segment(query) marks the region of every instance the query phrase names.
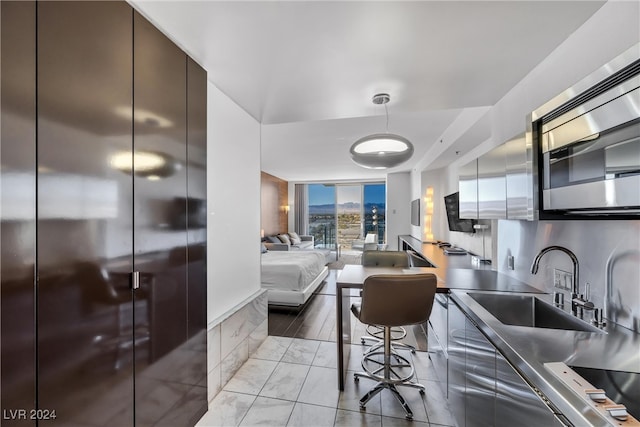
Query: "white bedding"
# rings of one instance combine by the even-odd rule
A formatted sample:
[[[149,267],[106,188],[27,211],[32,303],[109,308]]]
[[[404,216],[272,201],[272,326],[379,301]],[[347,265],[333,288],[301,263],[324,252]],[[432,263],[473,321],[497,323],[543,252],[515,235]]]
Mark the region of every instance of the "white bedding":
[[[263,288],[293,291],[302,291],[321,273],[324,268],[326,261],[324,252],[309,250],[299,251],[269,251],[261,255],[262,275],[261,282]]]

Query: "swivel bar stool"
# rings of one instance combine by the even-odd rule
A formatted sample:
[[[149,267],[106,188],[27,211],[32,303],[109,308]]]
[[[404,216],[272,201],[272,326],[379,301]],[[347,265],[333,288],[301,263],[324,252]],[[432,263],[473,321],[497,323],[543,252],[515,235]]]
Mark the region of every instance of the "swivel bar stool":
[[[351,306],[360,321],[367,324],[381,326],[384,331],[384,352],[378,351],[362,357],[362,367],[365,372],[358,372],[354,374],[354,379],[365,378],[376,380],[377,385],[360,399],[360,408],[364,410],[367,402],[384,389],[389,389],[405,411],[407,419],[413,419],[413,414],[408,404],[397,389],[398,386],[406,386],[419,389],[421,394],[425,394],[425,386],[413,381],[415,374],[415,369],[409,360],[397,354],[392,354],[391,347],[391,328],[397,326],[425,323],[430,316],[437,287],[437,279],[433,273],[421,274],[374,275],[367,278],[363,285],[362,302],[360,306]],[[370,368],[372,359],[377,356],[382,356],[382,360],[375,369]],[[404,368],[409,368],[409,373],[400,371]]]
[[[362,266],[395,267],[408,268],[410,265],[410,259],[407,252],[403,251],[364,251],[362,257]],[[366,330],[370,336],[365,336],[361,337],[361,342],[364,346],[368,340],[373,342],[372,346],[364,354],[374,351],[383,346],[383,329],[374,325],[369,325]],[[392,328],[391,337],[394,346],[404,347],[415,353],[415,347],[399,341],[407,336],[406,330],[401,326],[396,328]]]

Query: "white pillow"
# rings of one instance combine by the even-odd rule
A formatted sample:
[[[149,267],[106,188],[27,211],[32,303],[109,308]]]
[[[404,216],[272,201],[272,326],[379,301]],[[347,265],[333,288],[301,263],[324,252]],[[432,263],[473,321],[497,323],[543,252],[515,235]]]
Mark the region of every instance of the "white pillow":
[[[289,232],[288,234],[290,238],[291,242],[291,244],[296,245],[300,244],[302,240],[301,239],[297,233],[293,232]]]
[[[291,241],[288,235],[286,234],[280,234],[277,236],[281,241],[282,243],[291,244]]]

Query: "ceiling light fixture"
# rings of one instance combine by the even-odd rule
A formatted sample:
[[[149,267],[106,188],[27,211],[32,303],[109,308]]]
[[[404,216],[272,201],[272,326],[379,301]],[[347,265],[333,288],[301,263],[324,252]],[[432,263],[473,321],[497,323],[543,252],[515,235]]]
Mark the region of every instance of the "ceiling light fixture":
[[[390,95],[385,93],[373,95],[372,102],[377,105],[384,105],[386,118],[386,132],[369,135],[359,139],[351,146],[350,151],[353,161],[360,166],[373,169],[385,169],[397,166],[406,161],[413,155],[414,149],[410,141],[403,137],[388,132],[388,123],[389,119],[387,105],[390,100]]]

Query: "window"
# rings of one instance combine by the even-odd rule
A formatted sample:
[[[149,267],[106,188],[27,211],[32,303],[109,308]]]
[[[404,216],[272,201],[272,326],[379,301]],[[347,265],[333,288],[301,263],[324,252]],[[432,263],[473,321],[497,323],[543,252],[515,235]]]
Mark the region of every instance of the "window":
[[[314,236],[315,247],[335,249],[336,239],[335,200],[336,199],[335,190],[335,185],[315,184],[308,184],[308,214],[309,234]]]
[[[373,233],[378,236],[377,243],[385,243],[386,219],[386,184],[364,184],[363,187],[364,202],[363,206],[364,212],[364,234]]]
[[[353,241],[360,238],[364,238],[365,234],[373,233],[377,235],[377,243],[385,243],[386,221],[386,183],[370,183],[365,184],[307,184],[309,234],[314,236],[317,247],[335,249],[337,243],[344,249],[350,249]]]

